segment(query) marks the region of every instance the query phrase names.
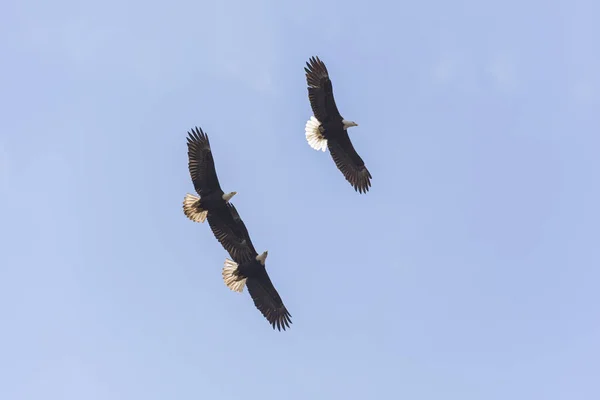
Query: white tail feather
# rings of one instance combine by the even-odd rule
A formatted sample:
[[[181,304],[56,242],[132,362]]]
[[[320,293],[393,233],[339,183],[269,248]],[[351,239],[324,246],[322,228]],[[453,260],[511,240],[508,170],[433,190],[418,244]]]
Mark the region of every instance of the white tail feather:
[[[327,147],[327,141],[321,133],[319,129],[320,123],[314,116],[310,116],[312,117],[306,122],[305,130],[305,134],[308,144],[314,149],[318,151],[320,150],[325,151]]]
[[[204,223],[207,217],[208,211],[199,208],[197,205],[200,199],[200,197],[189,194],[186,194],[183,203],[183,210],[185,215],[191,220],[195,222]]]
[[[225,259],[224,266],[222,272],[223,279],[227,287],[233,291],[242,293],[246,282],[246,278],[241,278],[235,274],[238,268],[238,264],[230,259]]]

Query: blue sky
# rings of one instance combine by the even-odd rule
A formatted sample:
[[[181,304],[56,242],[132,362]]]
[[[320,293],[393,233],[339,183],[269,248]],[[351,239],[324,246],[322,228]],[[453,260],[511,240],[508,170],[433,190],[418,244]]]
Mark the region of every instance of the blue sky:
[[[228,399],[337,399],[392,398],[418,400],[600,399],[599,236],[600,52],[598,48],[600,4],[596,1],[410,2],[257,1],[99,2],[9,0],[0,6],[0,88],[0,199],[2,216],[0,266],[0,398],[9,400]],[[246,293],[238,295],[226,289],[220,274],[226,254],[206,225],[193,224],[182,215],[182,199],[193,188],[187,168],[186,131],[198,125],[209,134],[223,190],[239,192],[234,200],[258,251],[268,250],[267,270],[292,315],[293,327],[285,333],[273,331]],[[314,54],[328,65],[341,115],[358,123],[350,136],[374,177],[368,195],[355,194],[327,153],[312,151],[304,137],[304,124],[310,116],[303,65]]]

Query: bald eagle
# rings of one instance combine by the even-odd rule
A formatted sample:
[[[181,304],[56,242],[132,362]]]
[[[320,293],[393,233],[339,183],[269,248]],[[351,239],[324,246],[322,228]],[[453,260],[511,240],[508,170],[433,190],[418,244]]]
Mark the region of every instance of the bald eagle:
[[[237,192],[224,193],[220,186],[208,137],[200,128],[196,128],[188,133],[188,165],[193,184],[200,197],[189,194],[184,197],[183,208],[184,214],[192,221],[202,223],[207,220],[214,235],[221,245],[231,256],[244,261],[252,258],[251,252],[246,244],[245,239],[248,235],[244,224],[235,221],[232,211],[240,218],[230,200]]]
[[[256,251],[249,236],[247,228],[232,203],[228,204],[235,226],[228,228],[229,234],[242,234],[241,238],[237,239],[234,253],[229,253],[233,260],[226,258],[222,272],[223,279],[227,287],[234,291],[241,293],[246,285],[255,306],[273,327],[280,331],[290,327],[291,321],[291,315],[286,308],[281,298],[271,282],[265,267],[268,250],[259,255]]]
[[[220,186],[208,137],[201,129],[197,127],[188,133],[187,143],[188,151],[188,167],[195,190],[201,196],[196,196],[188,193],[184,198],[183,205],[184,214],[191,220],[195,222],[204,223],[206,219],[217,218],[226,218],[229,213],[227,205],[236,192],[224,193]]]
[[[346,120],[340,115],[334,99],[332,85],[326,66],[318,57],[311,57],[305,68],[309,99],[313,114],[306,124],[305,133],[308,144],[314,149],[324,151],[327,147],[337,167],[342,173],[347,181],[360,193],[366,193],[371,185],[370,181],[372,177],[361,158],[354,149],[347,132],[348,127],[359,126],[355,122]]]

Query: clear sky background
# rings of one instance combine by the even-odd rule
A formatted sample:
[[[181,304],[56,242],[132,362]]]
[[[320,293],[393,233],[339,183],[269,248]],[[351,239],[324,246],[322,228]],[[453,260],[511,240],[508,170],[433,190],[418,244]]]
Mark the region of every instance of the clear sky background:
[[[600,260],[599,243],[600,55],[597,1],[431,1],[405,2],[308,0],[303,2],[251,1],[100,2],[8,0],[0,5],[0,121],[0,240],[0,398],[4,400],[327,399],[494,400],[583,400],[600,399]],[[258,251],[269,250],[267,270],[292,315],[293,327],[285,333],[273,331],[247,295],[230,292],[222,282],[221,271],[226,254],[207,227],[187,220],[181,209],[184,194],[194,191],[187,168],[186,133],[196,125],[208,132],[223,189],[238,192],[234,200]],[[310,114],[303,65],[314,54],[328,65],[341,115],[360,124],[349,133],[374,178],[368,195],[355,194],[327,153],[313,151],[304,138],[304,125]]]

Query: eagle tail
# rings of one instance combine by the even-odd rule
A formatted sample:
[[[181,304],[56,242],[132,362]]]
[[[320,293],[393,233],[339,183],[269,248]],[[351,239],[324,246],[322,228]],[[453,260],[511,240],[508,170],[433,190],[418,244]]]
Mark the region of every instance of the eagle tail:
[[[238,267],[239,265],[235,262],[229,259],[226,259],[223,266],[222,274],[224,281],[227,287],[233,291],[242,293],[246,283],[246,278],[241,278],[237,273]]]
[[[188,193],[184,198],[183,205],[183,210],[185,215],[191,220],[195,222],[204,223],[207,217],[208,211],[201,208],[200,205],[200,197],[192,195]]]
[[[305,129],[305,133],[306,139],[310,147],[318,151],[320,150],[324,152],[327,147],[327,139],[323,135],[320,130],[321,124],[314,116],[310,116],[312,117],[306,122]]]

